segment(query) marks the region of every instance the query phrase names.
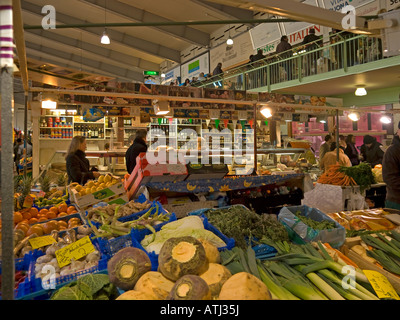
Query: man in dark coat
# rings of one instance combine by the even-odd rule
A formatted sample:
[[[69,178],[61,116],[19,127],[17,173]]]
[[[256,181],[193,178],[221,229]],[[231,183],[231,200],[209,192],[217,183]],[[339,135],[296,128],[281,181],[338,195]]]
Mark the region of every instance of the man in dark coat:
[[[129,174],[131,174],[136,165],[136,159],[139,154],[145,152],[147,152],[147,145],[146,143],[147,131],[143,129],[136,131],[136,136],[133,142],[126,152],[126,153],[125,157],[127,170]]]
[[[361,148],[363,155],[363,161],[370,163],[370,164],[372,168],[376,165],[378,164],[382,164],[382,161],[384,153],[381,143],[377,142],[376,138],[373,137],[369,135],[366,135],[363,140],[364,144],[364,148]]]
[[[303,57],[304,59],[303,64],[304,70],[304,74],[307,76],[315,73],[316,71],[317,61],[320,56],[320,52],[312,52],[314,53],[309,53]],[[316,49],[321,46],[322,46],[322,40],[318,41],[316,40],[321,39],[315,33],[315,29],[311,28],[310,30],[309,28],[309,34],[304,37],[302,44],[305,45],[305,50],[308,52]]]
[[[360,161],[359,160],[359,154],[357,149],[355,145],[355,139],[354,135],[351,135],[351,134],[346,137],[346,142],[347,146],[345,150],[345,153],[349,158],[353,166],[358,165],[359,165]]]
[[[391,144],[386,151],[383,157],[382,168],[382,173],[383,179],[386,184],[386,188],[387,192],[386,197],[386,201],[385,205],[387,208],[391,208],[400,210],[400,137],[400,121],[399,123],[397,132],[393,139]]]
[[[291,51],[292,47],[288,40],[288,37],[285,35],[283,35],[279,44],[277,45],[276,52],[280,57],[282,59],[286,59],[292,56],[293,52]],[[292,60],[288,60],[290,61],[285,61],[281,66],[285,69],[287,76],[287,80],[292,80]]]

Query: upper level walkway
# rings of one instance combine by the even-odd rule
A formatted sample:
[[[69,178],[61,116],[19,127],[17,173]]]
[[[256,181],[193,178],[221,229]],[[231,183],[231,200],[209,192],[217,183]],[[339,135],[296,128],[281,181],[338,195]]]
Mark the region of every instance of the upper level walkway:
[[[324,80],[338,78],[346,76],[400,65],[400,56],[384,57],[382,42],[380,38],[361,35],[338,33],[330,36],[328,42],[322,44],[320,40],[310,43],[308,47],[301,45],[280,54],[274,54],[263,59],[234,68],[221,75],[214,76],[203,81],[194,83],[193,86],[200,87],[221,87],[228,89],[245,90],[249,92],[271,92],[297,86],[303,84],[316,82]]]

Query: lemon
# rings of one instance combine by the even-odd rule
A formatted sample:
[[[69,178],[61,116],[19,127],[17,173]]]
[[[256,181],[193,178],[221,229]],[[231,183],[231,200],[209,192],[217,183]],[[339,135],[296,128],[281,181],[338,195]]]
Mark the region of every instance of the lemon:
[[[104,175],[100,175],[98,179],[99,184],[100,183],[103,183],[104,181],[104,177],[105,179]]]
[[[88,187],[86,188],[91,188],[95,185],[93,181],[89,181],[86,186]]]
[[[77,185],[75,188],[76,191],[79,192],[84,188],[80,185]]]
[[[104,188],[99,187],[95,190],[98,191],[99,191],[103,189]]]
[[[103,189],[107,187],[106,184],[107,183],[101,183],[99,186],[99,188]]]
[[[91,192],[91,188],[87,187],[89,188],[84,189],[86,194],[90,194]]]
[[[113,178],[109,175],[106,175],[104,178],[104,182],[106,182],[106,183],[111,181],[112,179]]]
[[[97,189],[94,185],[91,189],[91,193],[93,193],[97,191]]]
[[[85,189],[82,189],[79,193],[80,196],[82,196],[86,195],[86,193]]]
[[[113,184],[111,182],[107,182],[106,185],[107,188],[111,186]]]
[[[115,184],[119,182],[118,179],[113,178],[112,180],[112,184]]]

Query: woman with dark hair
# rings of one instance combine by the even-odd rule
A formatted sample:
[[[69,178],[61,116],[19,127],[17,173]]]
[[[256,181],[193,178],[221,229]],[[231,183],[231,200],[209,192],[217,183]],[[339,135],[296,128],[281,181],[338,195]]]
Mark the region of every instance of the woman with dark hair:
[[[345,150],[344,151],[345,153],[349,158],[351,162],[352,166],[358,165],[360,163],[358,150],[357,149],[355,145],[355,139],[354,135],[351,134],[347,136],[345,141],[346,141],[347,146]]]
[[[66,155],[66,166],[68,177],[68,183],[76,182],[83,185],[89,180],[93,180],[99,177],[100,173],[94,168],[90,169],[90,164],[86,157],[85,150],[86,152],[86,138],[81,136],[75,136],[72,140]]]

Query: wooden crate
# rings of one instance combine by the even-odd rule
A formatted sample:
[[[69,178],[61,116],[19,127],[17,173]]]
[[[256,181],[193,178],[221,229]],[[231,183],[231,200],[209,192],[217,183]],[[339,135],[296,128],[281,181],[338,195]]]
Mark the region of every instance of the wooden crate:
[[[340,249],[344,254],[357,264],[360,269],[365,270],[372,270],[377,271],[384,275],[389,281],[398,294],[400,294],[400,277],[379,267],[372,263],[366,260],[359,255],[354,252],[355,251],[350,250],[353,246],[358,245],[362,242],[360,237],[353,237],[351,238],[347,238],[344,245]]]

